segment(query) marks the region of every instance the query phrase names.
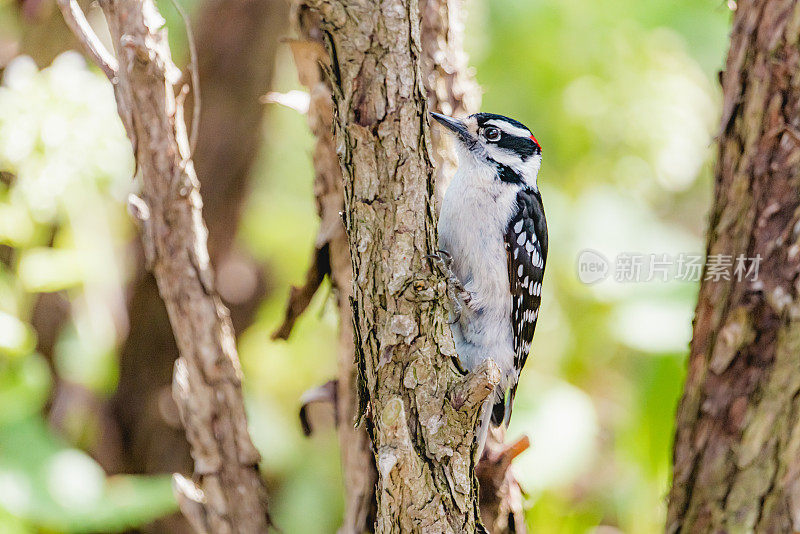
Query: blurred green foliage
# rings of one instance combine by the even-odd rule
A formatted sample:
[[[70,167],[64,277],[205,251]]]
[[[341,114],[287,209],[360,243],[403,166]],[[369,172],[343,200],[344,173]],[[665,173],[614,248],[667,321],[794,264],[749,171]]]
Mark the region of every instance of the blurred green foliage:
[[[111,89],[102,77],[88,70],[81,56],[73,53],[61,55],[50,67],[41,71],[27,58],[19,58],[6,68],[0,90],[0,171],[5,173],[0,187],[0,457],[0,532],[99,532],[122,531],[148,522],[174,509],[169,477],[107,476],[97,462],[76,447],[96,423],[93,413],[69,414],[80,418],[76,425],[64,420],[64,435],[58,436],[47,424],[45,407],[54,394],[53,375],[103,397],[116,387],[118,337],[124,329],[124,287],[129,259],[124,251],[132,235],[124,210],[125,195],[131,188],[133,167],[129,144],[118,118]],[[38,293],[59,291],[70,308],[70,322],[60,331],[51,360],[36,351],[37,337],[32,321]]]
[[[534,445],[514,466],[530,494],[530,526],[540,533],[587,532],[600,524],[627,533],[654,533],[663,529],[674,413],[681,389],[697,284],[684,282],[621,283],[610,280],[591,286],[580,284],[575,273],[579,251],[592,248],[612,261],[621,252],[648,254],[702,254],[705,215],[709,202],[713,132],[717,125],[719,94],[715,73],[723,67],[729,12],[722,2],[607,0],[503,0],[472,3],[466,39],[484,93],[483,110],[514,116],[532,128],[543,147],[544,160],[539,182],[546,206],[551,237],[542,313],[509,434],[528,433]]]
[[[530,525],[537,533],[586,533],[603,526],[602,532],[651,533],[662,531],[675,406],[679,397],[697,284],[682,282],[580,284],[576,275],[576,257],[588,247],[612,259],[621,252],[652,254],[702,253],[719,95],[715,74],[723,62],[730,13],[720,1],[552,0],[469,0],[465,41],[484,94],[483,110],[514,116],[532,128],[545,150],[540,179],[551,235],[544,303],[531,358],[523,375],[509,435],[529,434],[533,444],[514,467],[527,492]],[[167,479],[106,476],[81,448],[90,449],[94,413],[82,413],[57,436],[46,422],[54,384],[67,380],[102,398],[115,390],[119,341],[125,332],[124,290],[131,264],[126,245],[134,237],[123,206],[131,187],[132,161],[107,82],[71,54],[41,72],[22,58],[6,70],[0,94],[0,266],[0,532],[117,531],[175,509]],[[289,342],[269,342],[269,335],[279,323],[290,283],[300,283],[309,261],[317,227],[310,160],[312,140],[302,115],[272,107],[238,241],[268,269],[271,291],[240,343],[252,433],[263,454],[273,514],[283,532],[334,533],[342,515],[341,479],[336,438],[332,429],[304,439],[296,419],[299,395],[335,375],[336,315],[327,285],[318,293]],[[70,321],[60,334],[51,360],[37,353],[32,317],[38,293],[56,291],[69,303]],[[299,89],[291,58],[284,47],[279,58],[275,90]],[[176,59],[185,56],[182,22],[163,4]],[[0,27],[10,26],[8,7],[0,2]]]

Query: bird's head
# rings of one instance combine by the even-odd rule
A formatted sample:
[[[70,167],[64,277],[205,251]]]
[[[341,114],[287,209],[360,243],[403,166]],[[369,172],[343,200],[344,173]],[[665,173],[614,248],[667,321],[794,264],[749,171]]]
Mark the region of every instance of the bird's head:
[[[496,168],[496,178],[507,182],[527,185],[538,190],[536,180],[541,163],[541,147],[531,131],[521,123],[505,116],[487,113],[476,113],[461,120],[436,113],[431,113],[432,117],[455,135],[457,151],[461,164],[469,164],[481,166],[491,166]]]

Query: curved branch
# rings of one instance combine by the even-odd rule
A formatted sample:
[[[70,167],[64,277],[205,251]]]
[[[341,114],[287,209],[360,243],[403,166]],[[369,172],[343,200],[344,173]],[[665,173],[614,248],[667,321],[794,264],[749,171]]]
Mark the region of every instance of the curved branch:
[[[58,4],[66,23],[72,32],[75,34],[84,50],[103,72],[110,81],[114,82],[118,68],[118,62],[103,45],[99,38],[92,29],[76,0],[58,0]]]

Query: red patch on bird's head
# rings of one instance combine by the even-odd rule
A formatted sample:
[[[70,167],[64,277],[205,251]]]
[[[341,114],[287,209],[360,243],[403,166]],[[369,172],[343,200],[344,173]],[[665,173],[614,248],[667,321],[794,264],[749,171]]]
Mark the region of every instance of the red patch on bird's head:
[[[529,138],[538,146],[541,152],[541,147],[538,141],[532,133]]]

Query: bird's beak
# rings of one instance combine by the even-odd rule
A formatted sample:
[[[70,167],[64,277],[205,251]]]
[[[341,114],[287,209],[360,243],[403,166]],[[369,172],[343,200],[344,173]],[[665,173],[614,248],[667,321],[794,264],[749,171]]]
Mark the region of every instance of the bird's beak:
[[[469,146],[474,143],[474,139],[472,137],[463,121],[437,113],[430,112],[430,115],[438,122],[457,135],[460,140]]]

